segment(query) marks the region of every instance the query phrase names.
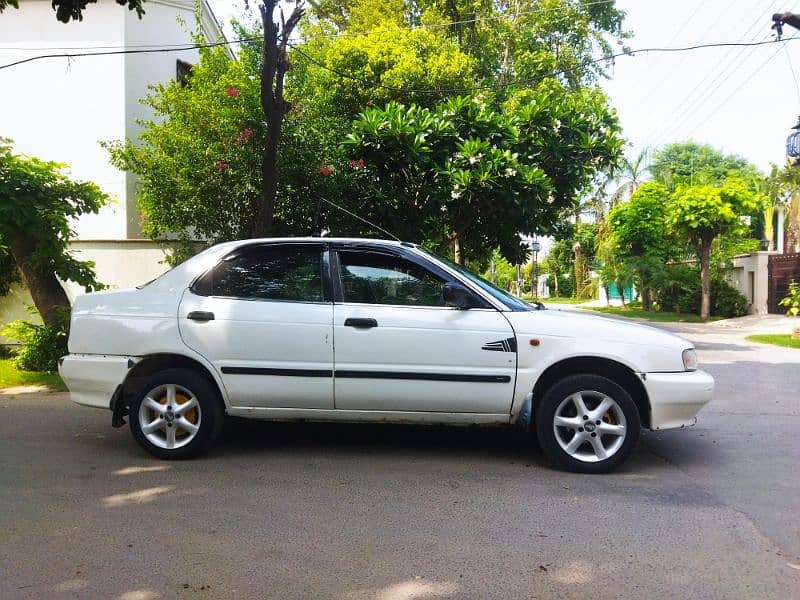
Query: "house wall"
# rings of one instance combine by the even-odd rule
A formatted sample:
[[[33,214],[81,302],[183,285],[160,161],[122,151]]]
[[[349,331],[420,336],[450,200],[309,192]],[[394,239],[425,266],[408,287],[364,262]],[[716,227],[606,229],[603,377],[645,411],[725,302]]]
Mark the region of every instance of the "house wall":
[[[768,314],[767,306],[769,282],[768,277],[768,257],[777,253],[772,251],[764,251],[733,257],[733,271],[729,275],[729,280],[736,289],[746,297],[748,304],[748,314]]]
[[[150,85],[176,78],[176,63],[178,59],[194,64],[200,59],[198,50],[193,49],[164,53],[130,54],[125,56],[124,67],[124,88],[125,130],[122,136],[135,141],[142,130],[138,121],[153,118],[150,108],[139,101],[150,92]],[[146,15],[140,20],[129,10],[119,10],[124,19],[124,37],[126,46],[130,48],[139,46],[166,47],[172,44],[192,44],[191,31],[196,29],[194,10],[194,0],[162,0],[156,3],[151,0],[145,4]],[[126,216],[125,236],[129,238],[140,238],[141,230],[136,206],[137,188],[137,177],[131,173],[125,173]],[[201,25],[207,40],[216,41],[219,34],[208,21],[208,13],[204,11]]]
[[[0,70],[0,89],[2,93],[2,110],[0,114],[0,135],[12,139],[14,150],[19,153],[68,164],[74,178],[93,181],[112,197],[115,203],[102,209],[99,215],[88,215],[75,224],[79,237],[125,238],[124,199],[125,176],[109,164],[106,151],[98,145],[98,140],[121,139],[125,133],[125,104],[121,101],[124,91],[124,57],[119,55],[72,59],[52,58],[39,60]],[[83,21],[64,24],[57,21],[49,0],[30,0],[21,3],[21,9],[8,8],[0,19],[0,65],[44,54],[67,52],[76,47],[120,46],[124,39],[124,10],[111,0],[88,7]]]
[[[175,78],[177,59],[196,64],[200,53],[193,49],[173,52],[42,59],[0,70],[0,136],[13,139],[14,152],[67,164],[74,179],[94,181],[112,200],[98,215],[84,215],[73,224],[77,239],[70,245],[79,259],[95,261],[98,280],[113,288],[131,287],[148,281],[166,270],[163,250],[154,242],[140,240],[135,176],[114,169],[99,141],[137,139],[140,129],[137,120],[151,118],[150,109],[140,103],[151,85]],[[50,0],[24,0],[18,9],[8,8],[0,19],[0,66],[39,55],[128,49],[161,48],[193,42],[189,32],[195,29],[194,0],[147,0],[143,18],[110,0],[87,5],[82,21],[64,24],[56,20]],[[25,287],[16,286],[8,296],[0,298],[0,327],[11,319],[30,318],[23,305],[33,303]],[[206,2],[201,3],[200,28],[207,40],[217,41],[222,35]],[[71,299],[82,290],[69,283],[65,287]]]
[[[113,201],[96,215],[84,215],[74,223],[77,238],[82,240],[139,238],[140,233],[134,176],[117,170],[108,162],[108,152],[99,146],[100,141],[136,139],[140,130],[136,120],[150,118],[150,111],[140,101],[148,92],[148,86],[175,78],[177,58],[194,64],[200,55],[196,49],[174,52],[43,59],[0,70],[3,109],[0,113],[0,136],[11,138],[16,152],[68,164],[74,179],[94,181]],[[148,0],[142,20],[113,0],[102,0],[86,7],[83,20],[65,24],[57,21],[50,0],[24,0],[19,9],[7,8],[0,20],[0,64],[6,64],[38,55],[124,49],[163,48],[180,44],[192,44],[190,30],[195,29],[194,0]],[[202,4],[201,27],[206,38],[216,40],[220,35],[207,6]]]

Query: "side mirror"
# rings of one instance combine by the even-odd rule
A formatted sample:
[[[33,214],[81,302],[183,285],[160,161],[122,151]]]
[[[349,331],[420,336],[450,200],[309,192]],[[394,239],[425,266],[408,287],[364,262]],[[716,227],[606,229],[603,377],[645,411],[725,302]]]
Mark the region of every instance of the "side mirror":
[[[460,284],[448,282],[443,285],[442,296],[445,304],[456,308],[460,310],[466,310],[473,308],[477,305],[472,293]]]

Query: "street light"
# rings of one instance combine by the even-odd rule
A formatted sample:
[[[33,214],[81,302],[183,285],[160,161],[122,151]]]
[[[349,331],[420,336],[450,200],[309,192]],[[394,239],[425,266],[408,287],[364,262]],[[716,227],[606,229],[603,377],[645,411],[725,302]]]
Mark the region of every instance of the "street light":
[[[533,255],[533,260],[532,279],[531,283],[532,293],[535,299],[538,299],[538,253],[541,249],[541,245],[537,239],[533,238],[530,243],[530,248]]]

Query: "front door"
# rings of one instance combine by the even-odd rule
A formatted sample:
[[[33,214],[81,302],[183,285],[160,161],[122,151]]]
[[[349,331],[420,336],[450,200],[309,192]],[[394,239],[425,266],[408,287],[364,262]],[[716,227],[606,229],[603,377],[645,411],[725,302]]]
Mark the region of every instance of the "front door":
[[[335,388],[336,408],[360,410],[508,414],[512,403],[516,368],[516,342],[512,328],[502,313],[491,307],[461,310],[444,305],[441,289],[448,277],[423,263],[384,250],[340,248],[334,272],[338,298],[334,310],[335,367]]]
[[[323,268],[327,252],[325,244],[261,244],[243,247],[229,255],[185,292],[179,310],[179,327],[184,342],[209,360],[219,372],[233,407],[304,408],[333,409],[333,381],[332,296],[323,284]]]

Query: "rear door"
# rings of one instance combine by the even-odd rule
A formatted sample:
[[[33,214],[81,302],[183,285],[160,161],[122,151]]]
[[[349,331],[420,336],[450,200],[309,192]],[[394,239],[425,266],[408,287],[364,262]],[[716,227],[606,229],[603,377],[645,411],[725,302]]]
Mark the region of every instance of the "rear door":
[[[326,268],[327,250],[324,243],[251,245],[238,249],[226,257],[185,292],[179,310],[179,326],[183,342],[210,360],[220,375],[234,407],[242,407],[333,409],[333,383],[332,294]]]
[[[508,414],[512,403],[516,368],[516,342],[512,328],[502,313],[483,302],[484,307],[461,311],[444,305],[441,286],[450,279],[446,273],[420,259],[383,249],[338,247],[333,264],[337,300],[334,310],[336,408],[361,410]]]

